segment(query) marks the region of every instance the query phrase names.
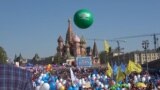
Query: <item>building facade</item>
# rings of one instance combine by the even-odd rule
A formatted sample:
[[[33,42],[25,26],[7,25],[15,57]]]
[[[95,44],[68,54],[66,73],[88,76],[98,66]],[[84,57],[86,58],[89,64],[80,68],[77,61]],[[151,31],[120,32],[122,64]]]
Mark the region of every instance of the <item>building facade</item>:
[[[141,64],[145,64],[146,62],[150,62],[155,60],[160,59],[160,52],[157,52],[153,50],[147,50],[146,52],[144,51],[135,51],[127,53],[121,54],[122,55],[112,57],[112,60],[116,61],[114,62],[119,62],[128,63],[129,60],[132,60],[137,63]]]

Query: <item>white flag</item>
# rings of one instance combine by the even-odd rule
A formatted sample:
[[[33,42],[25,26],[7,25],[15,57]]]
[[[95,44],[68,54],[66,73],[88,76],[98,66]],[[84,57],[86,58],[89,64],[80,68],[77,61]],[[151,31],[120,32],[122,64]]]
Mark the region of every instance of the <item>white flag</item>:
[[[75,81],[76,81],[76,77],[73,72],[72,68],[70,68],[70,72],[72,83]]]

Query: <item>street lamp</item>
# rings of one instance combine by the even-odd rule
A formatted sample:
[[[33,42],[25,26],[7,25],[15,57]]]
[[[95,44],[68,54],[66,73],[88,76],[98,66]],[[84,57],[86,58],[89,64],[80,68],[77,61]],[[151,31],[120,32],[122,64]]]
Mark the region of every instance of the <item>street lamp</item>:
[[[143,42],[142,40],[142,46],[145,51],[145,56],[147,67],[147,72],[148,70],[148,65],[147,54],[147,50],[149,46],[149,41],[148,40],[144,40]]]

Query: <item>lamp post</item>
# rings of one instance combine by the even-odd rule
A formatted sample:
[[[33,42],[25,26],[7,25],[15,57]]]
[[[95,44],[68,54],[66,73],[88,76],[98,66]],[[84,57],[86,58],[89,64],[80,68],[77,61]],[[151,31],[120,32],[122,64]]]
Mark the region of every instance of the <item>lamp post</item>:
[[[149,46],[149,41],[148,40],[144,40],[143,42],[142,40],[142,46],[145,51],[145,56],[147,68],[147,72],[148,70],[148,65],[147,54],[147,50]]]

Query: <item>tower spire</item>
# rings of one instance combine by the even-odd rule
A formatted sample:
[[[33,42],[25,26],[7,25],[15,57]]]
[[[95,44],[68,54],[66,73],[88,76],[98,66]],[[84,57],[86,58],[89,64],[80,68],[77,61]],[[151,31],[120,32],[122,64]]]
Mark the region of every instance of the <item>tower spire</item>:
[[[73,33],[71,23],[71,19],[68,19],[68,29],[66,35],[66,39],[65,43],[67,43],[68,41],[69,44],[73,42]]]
[[[96,42],[94,41],[93,49],[92,54],[93,57],[98,57],[98,51]]]

